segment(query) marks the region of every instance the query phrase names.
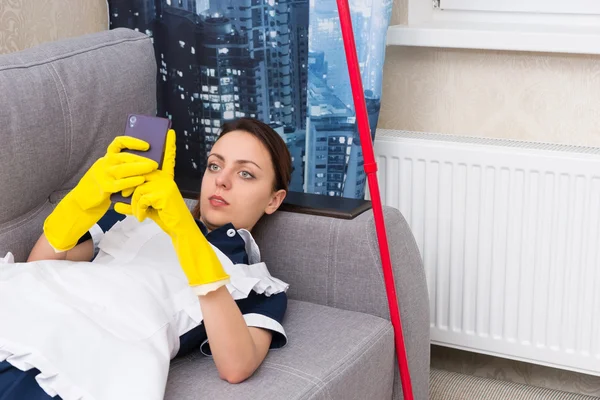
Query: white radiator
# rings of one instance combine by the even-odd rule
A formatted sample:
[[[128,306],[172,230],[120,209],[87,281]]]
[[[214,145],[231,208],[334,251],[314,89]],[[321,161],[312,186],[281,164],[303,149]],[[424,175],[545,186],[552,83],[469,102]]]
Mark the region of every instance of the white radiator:
[[[383,204],[399,208],[411,226],[422,255],[427,275],[431,309],[430,319],[432,343],[591,374],[600,375],[600,149],[488,139],[482,139],[378,129],[375,145]]]

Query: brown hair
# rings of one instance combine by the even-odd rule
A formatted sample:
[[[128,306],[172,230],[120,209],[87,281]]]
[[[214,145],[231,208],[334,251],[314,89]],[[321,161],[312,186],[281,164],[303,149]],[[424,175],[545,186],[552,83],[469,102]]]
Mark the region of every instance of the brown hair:
[[[234,131],[244,131],[256,137],[266,148],[270,155],[275,175],[275,181],[272,190],[277,191],[282,189],[287,191],[289,183],[291,178],[292,168],[291,156],[286,144],[276,131],[268,125],[256,119],[250,118],[241,118],[234,121],[223,124],[221,128],[221,132],[216,141],[228,133]],[[197,219],[200,217],[200,198],[192,210],[192,215]]]

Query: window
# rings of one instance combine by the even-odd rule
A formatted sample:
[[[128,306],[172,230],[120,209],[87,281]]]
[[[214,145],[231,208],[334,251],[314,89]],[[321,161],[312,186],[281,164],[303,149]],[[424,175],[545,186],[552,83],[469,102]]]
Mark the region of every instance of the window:
[[[461,48],[568,53],[600,54],[600,1],[596,0],[408,0],[408,20],[406,25],[395,25],[388,28],[387,45]]]

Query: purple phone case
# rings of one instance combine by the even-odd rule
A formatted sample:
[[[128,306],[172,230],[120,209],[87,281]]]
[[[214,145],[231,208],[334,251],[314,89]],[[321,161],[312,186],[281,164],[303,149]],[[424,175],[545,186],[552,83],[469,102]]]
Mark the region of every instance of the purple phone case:
[[[150,143],[150,148],[146,151],[139,151],[126,149],[121,151],[140,155],[153,160],[157,162],[161,169],[164,153],[165,142],[167,133],[171,126],[171,122],[169,119],[144,115],[130,114],[127,119],[127,123],[125,131],[125,135],[135,137]],[[111,202],[121,202],[130,204],[131,197],[123,197],[120,191],[111,195]]]

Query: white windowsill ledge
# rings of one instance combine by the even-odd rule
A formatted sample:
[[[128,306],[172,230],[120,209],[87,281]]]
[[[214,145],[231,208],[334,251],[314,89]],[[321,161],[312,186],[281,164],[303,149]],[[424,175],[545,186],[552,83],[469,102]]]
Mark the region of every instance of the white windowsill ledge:
[[[413,25],[393,25],[388,28],[387,39],[387,45],[453,48],[503,50],[544,52],[561,53],[600,54],[600,27],[594,26],[573,27],[549,25],[490,23],[446,21],[437,21]]]

